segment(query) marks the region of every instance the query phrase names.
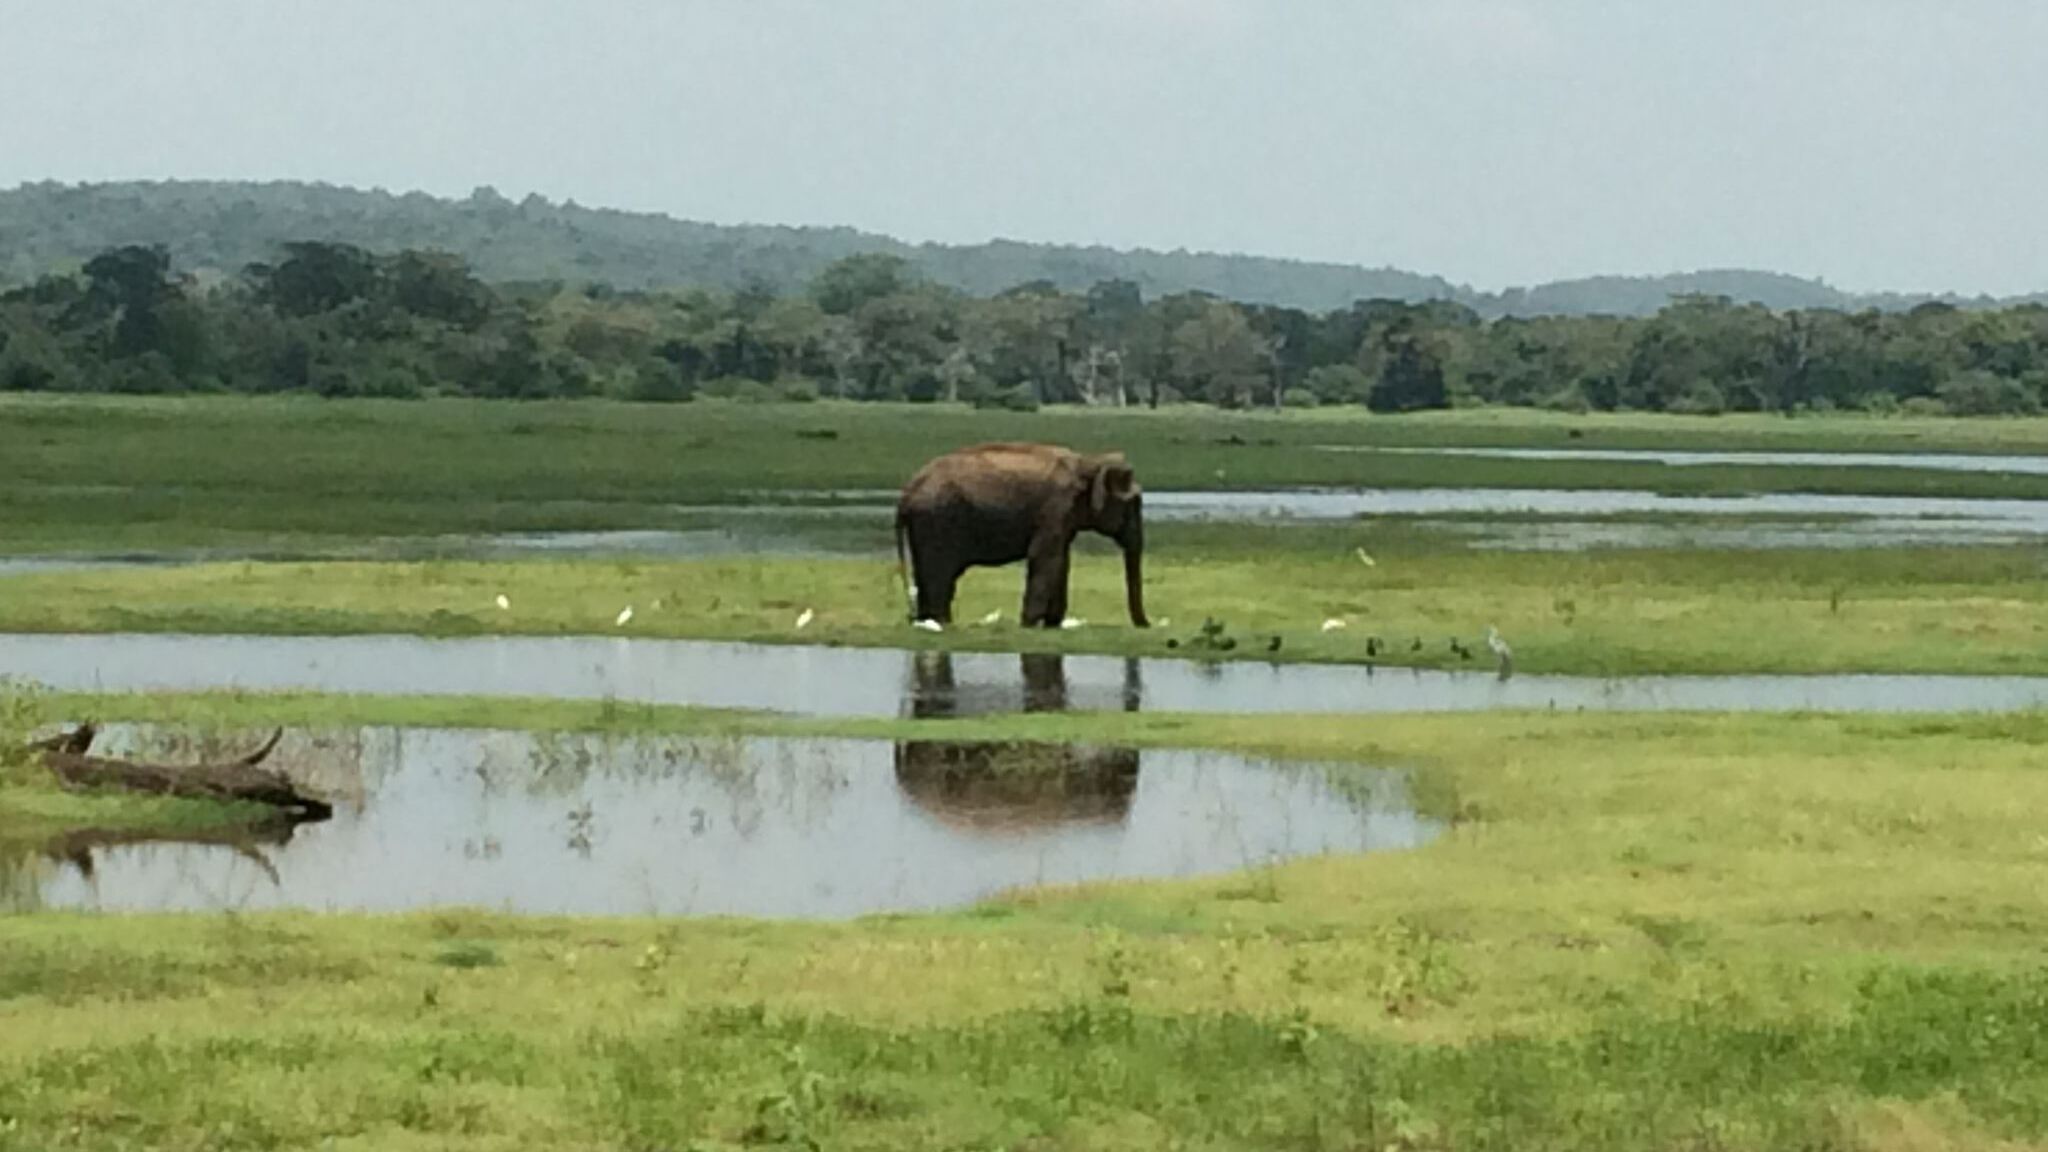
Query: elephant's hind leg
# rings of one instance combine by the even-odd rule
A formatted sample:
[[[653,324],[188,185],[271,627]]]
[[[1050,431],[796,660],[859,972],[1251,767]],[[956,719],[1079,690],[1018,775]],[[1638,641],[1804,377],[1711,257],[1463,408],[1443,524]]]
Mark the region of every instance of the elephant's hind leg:
[[[918,580],[916,592],[918,619],[949,625],[952,621],[952,608],[960,573],[957,569],[934,562],[924,566]]]

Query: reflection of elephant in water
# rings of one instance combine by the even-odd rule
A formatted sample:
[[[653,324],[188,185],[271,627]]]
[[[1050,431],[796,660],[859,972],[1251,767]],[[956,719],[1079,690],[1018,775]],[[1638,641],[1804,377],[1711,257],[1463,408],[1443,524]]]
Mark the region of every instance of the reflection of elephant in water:
[[[913,681],[910,694],[911,718],[936,718],[962,715],[963,707],[955,677],[952,655],[941,650],[913,653]],[[1027,653],[1019,655],[1023,694],[1022,711],[1029,713],[1067,711],[1071,700],[1062,655],[1050,653]],[[1138,712],[1143,697],[1139,662],[1134,658],[1125,658],[1121,697],[1123,711]],[[965,710],[970,714],[998,710],[970,705]]]
[[[1048,444],[998,443],[964,448],[930,461],[907,482],[900,495],[895,528],[900,570],[908,553],[907,584],[914,585],[914,619],[950,623],[957,581],[967,568],[1028,561],[1021,620],[1025,626],[1058,627],[1066,617],[1071,544],[1079,531],[1094,531],[1115,541],[1123,551],[1128,614],[1134,626],[1147,627],[1142,591],[1143,530],[1140,489],[1132,468],[1121,454],[1085,455]]]
[[[899,786],[913,802],[946,823],[985,829],[1038,827],[1067,822],[1117,822],[1126,816],[1138,779],[1138,753],[1128,749],[1084,749],[1061,745],[963,743],[947,741],[905,741],[895,747],[895,769]],[[925,651],[914,656],[913,718],[934,718],[960,714],[951,654]],[[1021,654],[1025,712],[1063,711],[1068,705],[1068,688],[1062,656],[1054,654]],[[1124,708],[1138,708],[1137,661],[1125,664]]]
[[[898,785],[911,801],[946,824],[985,830],[1028,829],[1068,823],[1116,823],[1126,818],[1138,780],[1138,753],[1131,749],[1092,749],[1053,744],[962,743],[943,741],[904,741],[895,746],[895,771]]]

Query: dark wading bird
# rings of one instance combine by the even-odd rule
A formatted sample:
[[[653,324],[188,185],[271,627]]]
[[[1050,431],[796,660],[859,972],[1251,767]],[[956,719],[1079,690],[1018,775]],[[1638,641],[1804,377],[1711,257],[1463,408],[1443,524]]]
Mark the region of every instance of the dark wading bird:
[[[1028,562],[1020,623],[1026,627],[1059,628],[1067,617],[1070,552],[1074,538],[1082,531],[1094,531],[1116,542],[1123,552],[1128,613],[1133,626],[1148,627],[1142,592],[1143,523],[1140,488],[1131,465],[1121,453],[1085,455],[1051,444],[989,443],[960,449],[929,461],[905,484],[898,501],[895,529],[900,574],[914,623],[950,624],[957,582],[967,568]]]

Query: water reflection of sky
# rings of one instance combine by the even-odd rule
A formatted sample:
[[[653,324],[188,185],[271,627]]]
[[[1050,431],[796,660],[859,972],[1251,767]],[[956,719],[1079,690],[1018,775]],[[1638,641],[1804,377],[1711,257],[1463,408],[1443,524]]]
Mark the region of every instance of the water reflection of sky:
[[[239,852],[227,845],[161,843],[92,850],[90,878],[69,864],[35,861],[34,904],[112,910],[258,908],[389,910],[461,904],[529,913],[704,914],[822,918],[964,905],[1018,886],[1228,872],[1280,857],[1412,847],[1433,832],[1405,806],[1398,777],[1369,769],[1346,769],[1351,787],[1335,789],[1322,769],[1257,763],[1218,753],[818,740],[681,741],[466,731],[373,729],[322,749],[291,733],[277,759],[297,776],[363,797],[326,822],[299,826],[286,842]],[[103,738],[111,751],[148,745],[147,732],[114,725]],[[933,777],[939,764],[968,792]]]
[[[1645,450],[1589,448],[1405,447],[1316,445],[1318,451],[1346,453],[1600,462],[1645,462],[1677,467],[1720,466],[1757,467],[1838,467],[1891,468],[1929,471],[2029,475],[2048,475],[2048,455],[1934,453]]]
[[[1735,496],[1665,495],[1654,491],[1462,488],[1314,488],[1230,492],[1146,491],[1147,516],[1155,522],[1329,521],[1392,516],[1441,527],[1488,547],[1564,549],[1669,547],[1715,549],[2011,544],[2048,539],[2048,500],[1826,495],[1790,492]],[[878,489],[812,494],[835,503],[802,505],[781,502],[673,507],[667,511],[706,523],[696,527],[401,538],[306,552],[217,549],[113,555],[0,556],[0,575],[222,561],[351,558],[399,560],[430,558],[515,559],[601,557],[655,560],[732,556],[799,556],[825,553],[888,551],[887,510],[897,493]],[[1928,457],[1943,460],[2026,462],[2028,474],[2048,473],[2048,457]],[[1539,523],[1474,524],[1459,517],[1541,518]],[[1668,517],[1657,524],[1616,523],[1613,517]],[[846,522],[873,522],[874,532],[847,534]],[[1766,516],[1765,520],[1717,526],[1714,519]],[[836,520],[841,527],[825,534],[812,529]],[[1456,450],[1483,455],[1511,450]],[[771,493],[764,497],[793,498],[801,494]]]
[[[70,692],[245,690],[370,694],[540,697],[763,710],[812,716],[877,717],[1038,710],[1246,713],[1364,713],[1498,710],[1943,712],[2004,711],[2048,706],[2048,677],[1850,674],[1797,676],[1655,676],[1612,678],[1530,675],[1496,678],[1482,646],[1470,672],[1335,665],[1212,664],[1189,660],[999,654],[916,655],[912,651],[601,637],[474,637],[434,639],[407,635],[308,637],[122,634],[68,635],[0,634],[0,673]]]

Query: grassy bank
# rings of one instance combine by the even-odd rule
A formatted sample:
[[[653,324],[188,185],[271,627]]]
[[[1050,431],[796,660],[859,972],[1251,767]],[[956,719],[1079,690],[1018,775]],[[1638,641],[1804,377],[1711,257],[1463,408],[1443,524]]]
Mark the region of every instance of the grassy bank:
[[[1238,489],[1305,485],[1616,488],[1687,492],[1803,491],[2048,498],[2048,479],[1869,468],[1667,467],[1651,463],[1543,462],[1312,451],[1312,445],[1771,448],[1790,450],[2035,451],[2048,439],[2048,421],[1881,420],[1869,418],[1566,416],[1532,412],[1446,413],[1392,418],[1333,413],[1232,415],[1204,409],[996,413],[926,406],[794,405],[315,401],[305,399],[185,398],[170,400],[0,397],[0,552],[247,546],[307,548],[390,535],[672,526],[680,503],[727,500],[759,493],[898,487],[920,463],[948,447],[989,439],[1048,439],[1087,449],[1121,448],[1131,455],[1145,484],[1164,489]]]
[[[403,916],[27,917],[0,919],[0,1147],[408,1148],[902,1147],[1916,1148],[2024,1146],[2048,1127],[2048,976],[2040,966],[2036,888],[2044,850],[2034,815],[2048,800],[2048,723],[2044,718],[1494,716],[1433,718],[1021,717],[936,727],[949,734],[1173,742],[1414,767],[1457,821],[1439,841],[1413,852],[1301,861],[1235,876],[1026,894],[956,914],[831,924],[509,918],[451,909]],[[731,719],[558,704],[602,728],[689,731]],[[242,723],[246,700],[143,704]],[[419,702],[293,704],[333,722]]]
[[[0,858],[35,851],[60,836],[86,829],[113,834],[150,832],[168,835],[201,832],[251,822],[267,814],[260,806],[112,793],[78,793],[61,789],[25,745],[25,726],[13,722],[25,713],[13,693],[0,693]]]
[[[59,835],[85,828],[115,832],[150,832],[172,837],[179,833],[211,830],[251,822],[267,814],[262,807],[180,799],[106,794],[74,794],[38,781],[29,783],[0,784],[0,852],[39,845]]]
[[[1283,758],[1409,769],[1420,807],[1448,830],[1420,850],[1306,860],[1205,879],[1025,892],[957,913],[832,924],[510,917],[452,908],[401,915],[0,916],[0,1150],[62,1148],[1557,1148],[1920,1149],[2040,1146],[2048,1129],[2048,975],[2040,948],[2048,715],[1867,717],[1732,715],[1187,716],[1150,713],[825,721],[588,701],[221,694],[41,697],[0,718],[0,745],[27,720],[160,720],[204,729],[442,725],[661,734],[980,739],[1218,748]],[[1021,568],[976,572],[964,583],[959,626],[938,637],[906,627],[895,571],[870,527],[831,525],[805,538],[841,555],[664,561],[240,563],[0,577],[0,631],[591,635],[1354,662],[1380,637],[1379,663],[1491,669],[1482,636],[1498,624],[1524,673],[1829,672],[2048,673],[2048,600],[2039,548],[1540,554],[1466,551],[1409,524],[1372,522],[1314,527],[1158,525],[1148,566],[1149,633],[1121,624],[1120,568],[1096,541],[1076,559],[1073,632],[1015,630]],[[1859,469],[1707,469],[1372,457],[1307,450],[1319,444],[2031,451],[2048,439],[2048,422],[1601,418],[1469,412],[1387,420],[1326,414],[972,413],[931,408],[0,399],[0,552],[201,546],[340,547],[401,534],[699,525],[678,503],[890,486],[950,443],[1019,436],[1126,449],[1155,488],[1320,483],[1692,487],[2048,496],[2048,481]],[[0,883],[39,892],[52,838],[82,828],[208,831],[219,807],[62,795],[19,768],[0,776]],[[1190,647],[1205,616],[1237,641],[1226,654]]]
[[[1495,624],[1514,647],[1517,671],[1591,674],[1875,672],[2048,673],[2048,596],[2037,548],[1903,549],[1853,554],[1832,551],[1523,553],[1440,551],[1398,526],[1325,529],[1162,529],[1147,566],[1147,604],[1158,627],[1141,632],[1123,623],[1119,564],[1092,543],[1075,561],[1072,612],[1088,625],[1055,634],[1014,628],[1023,569],[976,570],[963,583],[954,629],[939,636],[908,628],[894,562],[872,557],[769,557],[670,562],[486,562],[247,564],[35,574],[0,579],[0,631],[252,633],[596,634],[865,645],[1361,662],[1374,635],[1387,646],[1379,664],[1484,667],[1486,626]],[[1205,616],[1224,622],[1238,646],[1223,654],[1191,645]],[[1470,663],[1451,653],[1451,636],[1478,651]],[[1004,615],[993,628],[975,623],[992,610]],[[800,632],[794,621],[807,607],[815,620]],[[1323,632],[1327,618],[1345,619],[1346,629]],[[635,614],[624,628],[614,622],[627,605]]]

